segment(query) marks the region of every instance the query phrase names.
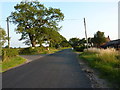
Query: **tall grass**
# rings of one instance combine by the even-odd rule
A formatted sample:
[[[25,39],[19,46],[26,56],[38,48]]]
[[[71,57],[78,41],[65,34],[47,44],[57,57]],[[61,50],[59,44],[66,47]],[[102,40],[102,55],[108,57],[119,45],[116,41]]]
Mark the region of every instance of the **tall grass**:
[[[117,58],[116,57],[118,56],[118,52],[113,48],[108,48],[106,49],[101,49],[98,55],[98,57],[99,57],[101,61],[106,62],[117,62]]]
[[[119,59],[120,53],[120,52],[117,51],[113,48],[102,49],[96,48],[89,48],[87,51],[85,48],[84,52],[89,53],[95,53],[97,58],[102,61],[107,63],[110,62],[118,62],[118,61],[120,58]],[[118,57],[118,58],[117,59],[117,57]]]
[[[89,49],[84,49],[84,52],[91,53],[99,53],[101,49],[97,48],[87,48]]]
[[[120,52],[117,51],[113,48],[102,49],[92,48],[87,49],[89,50],[84,50],[83,54],[80,55],[80,57],[88,61],[90,66],[94,68],[98,69],[98,71],[100,71],[102,77],[107,79],[111,82],[112,82],[113,85],[117,85],[117,87],[120,87]]]

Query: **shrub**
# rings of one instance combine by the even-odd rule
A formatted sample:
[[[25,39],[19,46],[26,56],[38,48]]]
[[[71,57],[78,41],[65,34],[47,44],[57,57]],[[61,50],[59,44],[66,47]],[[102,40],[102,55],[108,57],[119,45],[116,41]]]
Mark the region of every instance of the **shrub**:
[[[18,55],[18,50],[16,49],[10,49],[6,48],[2,50],[2,58],[3,56],[2,60],[6,60],[7,59]]]
[[[40,53],[42,52],[47,48],[43,47],[35,47],[35,50],[39,51],[37,52]]]
[[[77,51],[83,52],[85,48],[85,46],[77,46],[73,48]]]
[[[2,48],[0,46],[0,57],[2,54]]]
[[[38,49],[31,47],[27,48],[25,48],[19,49],[19,54],[25,54],[23,55],[30,54],[37,54],[38,53]]]

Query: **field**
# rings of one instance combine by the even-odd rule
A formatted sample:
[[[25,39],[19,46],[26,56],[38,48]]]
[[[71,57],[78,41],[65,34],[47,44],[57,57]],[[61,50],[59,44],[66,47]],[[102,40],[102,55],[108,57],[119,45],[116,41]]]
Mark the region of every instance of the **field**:
[[[80,58],[81,58],[87,61],[89,65],[93,68],[97,69],[100,73],[100,77],[106,79],[113,84],[110,84],[114,87],[120,87],[120,52],[119,52],[112,48],[105,49],[89,48],[87,52],[87,50],[83,50],[85,51],[81,54],[80,53]]]

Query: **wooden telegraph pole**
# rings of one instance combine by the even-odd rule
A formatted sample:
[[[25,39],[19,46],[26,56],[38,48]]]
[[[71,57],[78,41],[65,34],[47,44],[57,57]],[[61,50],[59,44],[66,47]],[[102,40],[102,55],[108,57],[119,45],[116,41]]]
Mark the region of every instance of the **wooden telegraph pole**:
[[[85,34],[87,45],[87,51],[88,49],[88,40],[87,35],[86,24],[85,18],[84,17],[84,22]]]
[[[7,26],[8,38],[8,48],[10,48],[10,43],[9,32],[9,18],[7,16]]]

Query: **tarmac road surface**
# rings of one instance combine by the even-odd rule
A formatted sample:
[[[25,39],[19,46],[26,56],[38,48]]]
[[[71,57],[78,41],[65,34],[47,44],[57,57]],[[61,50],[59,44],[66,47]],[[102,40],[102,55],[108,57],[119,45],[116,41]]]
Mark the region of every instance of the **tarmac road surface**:
[[[45,56],[36,60],[34,60],[28,63],[21,66],[7,71],[2,74],[2,87],[5,88],[91,88],[91,84],[89,79],[88,79],[83,71],[82,71],[80,66],[78,62],[77,55],[76,53],[72,52],[72,50],[70,49],[66,49],[61,51],[60,51],[56,53]]]

